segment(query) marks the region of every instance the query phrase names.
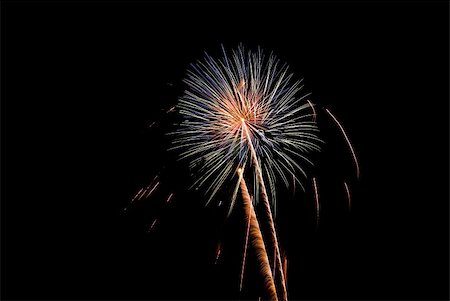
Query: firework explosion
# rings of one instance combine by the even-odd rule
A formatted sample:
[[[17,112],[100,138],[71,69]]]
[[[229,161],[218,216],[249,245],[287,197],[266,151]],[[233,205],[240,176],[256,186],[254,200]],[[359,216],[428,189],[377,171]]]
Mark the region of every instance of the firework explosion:
[[[181,159],[190,159],[190,168],[198,168],[198,176],[193,186],[208,186],[205,193],[209,194],[207,204],[213,199],[224,183],[231,181],[236,171],[248,163],[254,166],[254,194],[256,204],[260,195],[263,202],[265,217],[270,227],[269,240],[269,249],[273,256],[272,275],[278,274],[281,299],[287,300],[286,287],[272,211],[276,212],[276,182],[280,178],[287,187],[291,178],[302,185],[295,174],[300,173],[306,178],[306,173],[298,161],[313,163],[304,155],[312,151],[319,151],[320,140],[317,135],[318,129],[315,122],[315,111],[310,113],[311,103],[305,99],[309,94],[298,96],[303,86],[300,81],[294,81],[287,65],[282,63],[272,54],[266,57],[259,48],[257,52],[245,51],[241,46],[229,56],[223,49],[223,58],[216,60],[207,54],[205,60],[192,65],[184,82],[189,86],[178,105],[178,109],[184,120],[177,131],[173,149],[181,149]],[[229,215],[234,207],[238,186],[242,181],[243,173],[240,173],[236,188],[229,207]],[[269,200],[265,182],[267,183],[271,196]]]
[[[174,149],[182,149],[180,159],[189,159],[191,168],[199,167],[196,180],[193,186],[207,186],[208,203],[212,200],[223,184],[232,179],[237,169],[244,166],[246,162],[253,162],[256,181],[266,180],[270,192],[272,209],[276,210],[276,184],[278,177],[288,186],[292,178],[302,185],[295,174],[299,173],[306,177],[306,173],[298,161],[313,163],[304,155],[311,151],[319,151],[320,140],[317,135],[318,130],[310,110],[310,104],[305,99],[310,94],[298,95],[303,86],[300,81],[293,81],[293,75],[286,64],[282,64],[274,55],[265,56],[261,50],[254,52],[247,52],[241,47],[229,56],[223,50],[223,57],[217,60],[207,55],[204,60],[192,65],[184,82],[189,86],[177,107],[184,120],[177,131]],[[258,193],[255,194],[256,203],[258,200]]]
[[[179,112],[182,120],[177,129],[169,134],[173,137],[171,149],[179,152],[179,160],[187,160],[194,179],[191,188],[204,189],[207,206],[223,188],[226,192],[230,183],[235,183],[228,206],[227,218],[234,208],[239,190],[246,218],[246,231],[239,286],[239,292],[242,288],[248,247],[252,247],[263,281],[263,297],[272,300],[287,300],[287,258],[285,252],[282,260],[274,220],[277,206],[276,191],[277,183],[281,181],[288,188],[292,182],[294,195],[297,183],[305,190],[302,179],[306,180],[305,164],[313,165],[307,154],[320,151],[320,145],[323,141],[318,137],[317,112],[313,103],[308,99],[309,93],[302,93],[302,80],[296,80],[286,64],[282,64],[273,54],[266,55],[259,49],[253,52],[240,47],[229,54],[222,48],[222,58],[216,59],[205,53],[205,58],[191,66],[184,81],[187,87],[177,105],[166,109],[165,113]],[[146,199],[156,190],[160,182],[157,174],[149,184],[138,191],[131,201]],[[355,164],[357,178],[359,178],[359,166],[354,149],[342,125],[329,110],[325,110],[344,136]],[[319,222],[319,195],[316,177],[312,177],[316,214],[316,230]],[[245,177],[253,175],[253,192],[249,193]],[[349,185],[344,181],[349,209],[351,205]],[[256,216],[254,205],[262,204],[261,216]],[[219,259],[222,248],[219,241],[216,253],[215,264]],[[158,219],[154,219],[149,228],[149,233],[158,223]],[[259,224],[266,224],[268,232],[263,234]],[[170,202],[174,194],[167,195],[166,203]],[[149,127],[157,125],[160,121],[154,121]],[[219,208],[224,200],[217,200]]]

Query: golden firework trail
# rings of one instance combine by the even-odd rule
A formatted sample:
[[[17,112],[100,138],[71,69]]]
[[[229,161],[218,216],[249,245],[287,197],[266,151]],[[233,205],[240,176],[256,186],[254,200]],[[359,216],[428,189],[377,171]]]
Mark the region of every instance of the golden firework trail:
[[[287,292],[284,280],[284,273],[282,268],[278,241],[269,201],[263,177],[262,172],[254,146],[245,119],[241,117],[242,127],[242,134],[246,137],[253,163],[255,167],[256,178],[259,183],[259,187],[261,194],[261,199],[264,206],[264,211],[266,219],[270,227],[270,240],[274,255],[273,256],[272,274],[274,280],[278,278],[275,278],[276,271],[278,268],[279,272],[280,281],[279,286],[281,287],[280,291],[280,300],[287,300]]]
[[[288,255],[284,254],[283,259],[283,265],[284,277],[286,285],[287,285],[287,267],[288,261],[287,256]]]
[[[242,291],[243,281],[244,272],[246,260],[247,251],[249,234],[250,230],[251,222],[251,215],[247,215],[247,224],[245,242],[244,247],[243,260],[241,269],[240,282],[240,291]],[[239,170],[240,173],[243,171]]]
[[[278,300],[275,285],[270,266],[269,261],[263,239],[262,235],[253,205],[244,179],[241,178],[240,186],[244,208],[246,212],[246,215],[250,217],[250,230],[249,235],[252,246],[255,251],[260,273],[264,280],[264,285],[266,296],[269,300]]]

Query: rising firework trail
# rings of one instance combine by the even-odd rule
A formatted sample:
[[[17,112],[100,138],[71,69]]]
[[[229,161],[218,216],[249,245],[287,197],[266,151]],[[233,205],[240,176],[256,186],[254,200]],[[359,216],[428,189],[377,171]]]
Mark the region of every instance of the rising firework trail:
[[[243,282],[244,272],[246,260],[247,253],[248,241],[251,223],[251,215],[248,215],[247,218],[248,222],[247,223],[246,233],[244,246],[243,259],[241,270],[240,283],[240,289],[238,290],[242,291]],[[242,172],[242,170],[240,170],[237,172]]]
[[[263,278],[264,282],[264,287],[266,295],[266,298],[276,301],[278,300],[273,276],[272,275],[268,258],[267,253],[260,228],[252,202],[251,198],[248,191],[246,183],[244,178],[239,178],[241,179],[240,186],[242,197],[244,209],[246,213],[246,216],[250,217],[250,226],[249,237],[253,248],[256,254],[256,258],[258,263],[260,273]]]
[[[287,300],[287,293],[284,279],[284,275],[283,268],[281,264],[281,260],[278,241],[274,223],[270,206],[266,189],[263,177],[262,172],[255,149],[252,142],[246,122],[243,118],[241,118],[242,126],[242,133],[246,138],[249,145],[251,157],[252,157],[256,175],[256,179],[258,180],[261,194],[261,199],[264,206],[264,210],[265,216],[269,224],[270,228],[270,236],[271,246],[273,251],[273,255],[272,276],[275,280],[276,271],[279,271],[280,284],[281,288],[280,291],[282,300]]]
[[[287,256],[288,255],[284,254],[283,259],[283,270],[285,274],[284,275],[285,281],[287,286],[288,281],[287,278],[288,261]]]

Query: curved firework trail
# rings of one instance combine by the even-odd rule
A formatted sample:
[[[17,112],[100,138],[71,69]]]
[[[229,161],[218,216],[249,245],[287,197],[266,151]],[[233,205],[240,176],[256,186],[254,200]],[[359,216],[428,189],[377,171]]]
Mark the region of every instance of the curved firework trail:
[[[319,224],[320,210],[319,196],[318,191],[316,179],[314,176],[312,180],[313,181],[313,185],[315,196],[316,214],[316,229],[317,229]]]
[[[298,95],[302,88],[301,81],[293,81],[293,75],[286,64],[282,65],[274,55],[265,56],[259,48],[256,52],[245,52],[242,46],[236,51],[232,51],[230,58],[223,49],[223,57],[216,60],[206,54],[205,60],[192,64],[185,81],[188,87],[177,106],[184,120],[176,132],[173,149],[181,149],[180,159],[190,159],[190,169],[197,169],[197,178],[192,187],[208,186],[205,192],[209,196],[207,204],[211,201],[225,182],[231,180],[235,171],[249,162],[254,166],[255,190],[255,204],[260,196],[264,207],[264,218],[270,227],[269,240],[274,256],[274,270],[280,280],[280,299],[287,300],[283,269],[272,212],[276,212],[276,183],[279,178],[289,187],[289,179],[293,178],[303,187],[296,174],[300,172],[306,179],[306,173],[298,161],[313,164],[305,155],[312,151],[319,151],[320,140],[317,135],[318,129],[315,122],[315,110],[311,115],[309,102],[305,99],[309,94]],[[237,190],[237,186],[230,205],[230,213],[233,208]],[[270,191],[270,200],[266,191]],[[238,183],[243,181],[241,175]]]
[[[351,197],[349,188],[346,182],[344,182],[344,186],[346,191],[348,202],[348,209],[351,210]]]
[[[358,180],[360,176],[360,171],[359,164],[357,159],[356,154],[350,141],[342,125],[341,124],[333,114],[327,109],[325,109],[326,111],[332,118],[341,131],[348,145],[352,155],[355,164],[356,172],[356,176]]]

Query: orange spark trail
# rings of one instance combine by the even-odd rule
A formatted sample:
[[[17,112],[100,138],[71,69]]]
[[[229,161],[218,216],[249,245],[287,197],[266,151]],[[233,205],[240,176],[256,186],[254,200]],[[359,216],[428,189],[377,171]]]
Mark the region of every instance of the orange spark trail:
[[[317,117],[316,112],[314,106],[308,99],[307,101],[309,104],[313,112],[313,121],[316,122],[316,115]]]
[[[133,197],[130,202],[130,203],[126,208],[125,206],[124,211],[127,211],[129,206],[135,201],[137,200],[141,200],[147,192],[148,190],[154,182],[158,177],[158,175],[156,175],[150,183],[145,188],[141,188]]]
[[[351,143],[343,127],[342,126],[333,114],[327,109],[326,108],[327,113],[331,116],[340,129],[344,136],[352,154],[355,163],[356,169],[356,175],[359,180],[360,173],[358,161],[355,153]]]
[[[249,234],[251,221],[251,217],[249,215],[248,217],[248,221],[246,235],[244,250],[243,261],[241,270],[240,283],[240,291],[242,291],[243,279],[244,272],[245,266],[246,257],[247,251]]]
[[[315,193],[316,209],[316,226],[318,226],[319,222],[319,214],[320,210],[319,203],[319,197],[318,192],[317,185],[315,177],[313,177],[313,184]]]
[[[283,270],[285,274],[284,275],[285,281],[287,285],[288,280],[287,279],[287,255],[285,255],[283,259]]]
[[[156,175],[153,179],[145,188],[141,188],[139,191],[132,200],[131,202],[133,202],[137,197],[137,200],[139,200],[143,198],[146,193],[150,188],[151,186],[158,177],[158,175]]]
[[[259,269],[263,280],[266,297],[268,297],[268,300],[278,301],[278,299],[274,279],[273,279],[270,265],[260,227],[257,219],[255,210],[251,201],[247,186],[245,182],[244,178],[241,178],[240,186],[242,197],[244,209],[251,218],[250,234],[249,235],[252,246],[255,251]],[[285,297],[283,300],[287,300]]]
[[[278,249],[274,248],[274,253],[273,257],[274,255],[273,262],[273,268],[272,273],[274,280],[275,278],[276,267],[277,259],[277,250]]]
[[[346,182],[344,182],[344,184],[346,191],[348,199],[348,202],[349,210],[351,210],[351,198],[349,188]]]

